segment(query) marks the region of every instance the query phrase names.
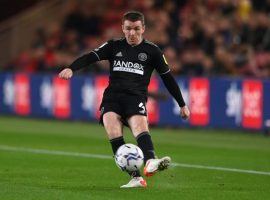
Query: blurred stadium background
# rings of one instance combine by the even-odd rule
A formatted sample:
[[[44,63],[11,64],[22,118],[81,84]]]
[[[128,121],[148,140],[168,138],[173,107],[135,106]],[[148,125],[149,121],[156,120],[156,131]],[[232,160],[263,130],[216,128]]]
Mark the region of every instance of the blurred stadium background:
[[[237,199],[268,199],[270,195],[270,143],[269,138],[270,130],[270,0],[97,0],[0,0],[0,163],[0,185],[3,190],[3,199],[73,199],[90,198],[89,193],[95,199],[128,199],[136,198],[151,199],[163,196],[169,199]],[[146,38],[155,43],[163,50],[171,69],[181,88],[183,95],[191,110],[191,119],[185,123],[178,116],[177,106],[168,94],[158,76],[154,75],[149,88],[151,92],[147,106],[153,137],[156,143],[158,153],[172,156],[176,167],[149,182],[151,188],[158,188],[158,190],[120,192],[117,186],[126,181],[111,161],[97,159],[111,154],[104,130],[96,125],[98,114],[98,107],[108,80],[109,64],[105,61],[96,63],[76,73],[70,81],[59,80],[56,75],[62,68],[67,66],[78,56],[101,45],[105,41],[114,37],[121,37],[121,18],[124,12],[131,9],[143,12],[146,18]],[[98,177],[101,169],[105,177]],[[127,136],[129,141],[134,143],[131,137]]]
[[[159,45],[164,52],[173,73],[176,77],[183,92],[185,100],[189,103],[192,115],[189,123],[184,123],[177,119],[177,108],[172,100],[167,98],[167,93],[159,79],[155,76],[149,88],[157,99],[162,100],[158,102],[151,99],[148,104],[150,123],[159,125],[178,126],[205,126],[227,128],[240,128],[266,131],[270,125],[270,96],[269,92],[270,56],[269,1],[234,0],[180,1],[161,1],[157,0],[141,1],[104,0],[96,1],[63,1],[59,0],[43,1],[39,0],[17,1],[5,1],[1,2],[2,16],[0,30],[1,52],[0,57],[1,73],[0,112],[22,115],[76,119],[95,120],[98,116],[97,108],[104,88],[107,84],[107,75],[109,70],[107,61],[99,62],[77,73],[84,77],[76,77],[70,82],[58,80],[55,75],[62,68],[69,65],[76,57],[97,47],[110,38],[121,37],[121,18],[124,12],[131,9],[140,10],[145,14],[147,21],[147,26],[145,37]]]

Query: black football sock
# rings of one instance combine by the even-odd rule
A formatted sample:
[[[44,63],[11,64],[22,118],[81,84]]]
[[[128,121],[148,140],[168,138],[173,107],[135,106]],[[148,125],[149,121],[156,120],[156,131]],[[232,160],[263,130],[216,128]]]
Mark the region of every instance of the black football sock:
[[[123,136],[119,136],[121,137],[114,138],[110,140],[111,145],[112,147],[113,153],[115,156],[117,149],[118,151],[118,148],[124,144],[125,144],[125,142]]]
[[[138,145],[141,149],[143,151],[144,157],[144,163],[146,163],[146,161],[150,159],[154,159],[155,157],[154,149],[151,137],[149,133],[150,132],[143,132],[139,134],[136,138]]]
[[[129,175],[133,177],[141,177],[140,171],[139,170],[132,172],[128,172]]]

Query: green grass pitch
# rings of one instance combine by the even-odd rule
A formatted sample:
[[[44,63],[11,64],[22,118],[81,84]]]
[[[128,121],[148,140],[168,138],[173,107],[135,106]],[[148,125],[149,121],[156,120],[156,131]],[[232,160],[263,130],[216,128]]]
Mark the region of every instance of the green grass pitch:
[[[270,199],[270,138],[256,133],[245,133],[234,131],[199,129],[163,129],[151,128],[151,134],[154,142],[157,155],[161,156],[170,155],[175,166],[146,180],[149,186],[145,189],[120,189],[119,187],[129,181],[129,177],[117,168],[112,157],[111,148],[105,134],[104,128],[96,124],[78,122],[43,120],[39,120],[11,117],[0,117],[0,200],[25,200],[92,199],[96,200],[103,199],[109,200],[116,199],[130,200],[135,199],[148,199],[215,200],[265,200]],[[136,143],[128,129],[125,129],[126,142]]]

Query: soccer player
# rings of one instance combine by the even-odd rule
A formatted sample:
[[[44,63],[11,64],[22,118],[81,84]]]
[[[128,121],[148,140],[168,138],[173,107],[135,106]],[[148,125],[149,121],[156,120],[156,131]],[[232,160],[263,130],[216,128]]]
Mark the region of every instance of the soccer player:
[[[146,107],[147,95],[147,90],[153,70],[157,71],[161,77],[167,89],[177,102],[179,106],[180,116],[184,119],[189,118],[190,112],[184,101],[180,90],[175,80],[171,74],[166,59],[158,46],[143,38],[143,34],[145,30],[144,14],[136,11],[131,11],[124,14],[122,21],[122,29],[125,37],[120,39],[113,39],[108,41],[99,47],[84,55],[75,60],[69,67],[64,69],[59,73],[59,78],[68,79],[72,77],[73,72],[97,61],[104,60],[108,60],[110,64],[109,86],[105,89],[100,109],[101,113],[100,121],[104,126],[111,144],[114,155],[119,147],[125,143],[123,136],[123,125],[128,125],[137,141],[138,145],[143,150],[145,161],[144,176],[152,176],[157,172],[168,168],[171,161],[170,157],[164,157],[160,159],[156,158],[153,143],[149,131]],[[132,179],[125,185],[121,186],[122,188],[139,187],[147,187],[146,182],[141,175],[139,170],[128,174],[130,174]]]

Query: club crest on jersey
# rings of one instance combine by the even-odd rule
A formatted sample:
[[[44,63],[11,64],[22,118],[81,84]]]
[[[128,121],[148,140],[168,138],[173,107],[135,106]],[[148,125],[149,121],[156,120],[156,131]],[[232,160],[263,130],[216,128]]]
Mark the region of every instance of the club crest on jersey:
[[[139,53],[138,55],[138,59],[141,61],[146,61],[147,59],[147,54],[145,53]]]

